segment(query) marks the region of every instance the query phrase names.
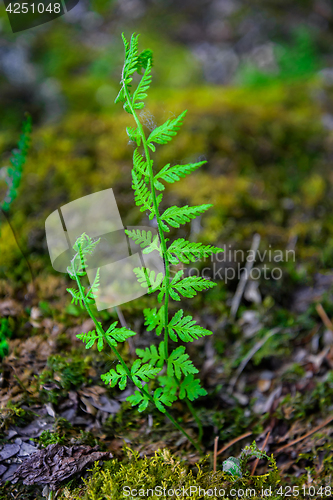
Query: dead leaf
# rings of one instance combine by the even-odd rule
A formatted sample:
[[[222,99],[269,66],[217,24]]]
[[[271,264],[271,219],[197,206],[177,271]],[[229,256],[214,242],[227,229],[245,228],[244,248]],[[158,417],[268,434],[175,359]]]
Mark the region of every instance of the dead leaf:
[[[93,448],[89,446],[77,446],[69,447],[56,444],[52,444],[45,448],[31,455],[30,458],[24,461],[14,474],[14,483],[20,480],[26,485],[40,484],[41,485],[45,484],[50,486],[51,490],[55,490],[60,484],[63,481],[82,471],[88,465],[90,465],[99,460],[107,460],[113,457],[111,452],[98,452],[98,445]]]

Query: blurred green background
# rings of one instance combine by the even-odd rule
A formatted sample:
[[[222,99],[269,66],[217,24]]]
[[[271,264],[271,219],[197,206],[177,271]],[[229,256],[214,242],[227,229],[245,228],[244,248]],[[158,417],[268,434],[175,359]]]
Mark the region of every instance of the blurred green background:
[[[153,84],[142,117],[148,129],[188,108],[184,129],[169,147],[157,149],[156,165],[207,159],[209,164],[189,178],[169,187],[164,205],[212,202],[215,206],[200,222],[180,229],[177,236],[195,238],[199,231],[201,240],[213,244],[249,249],[255,231],[261,235],[261,248],[296,249],[296,261],[281,264],[284,269],[283,280],[260,283],[261,299],[288,305],[295,302],[295,288],[308,285],[318,271],[329,273],[333,263],[333,198],[332,194],[333,122],[333,8],[330,0],[254,0],[185,0],[181,2],[174,0],[81,0],[69,14],[44,25],[12,34],[3,4],[0,9],[0,144],[1,166],[5,166],[18,137],[24,114],[27,110],[33,118],[33,141],[18,197],[10,211],[11,224],[36,274],[52,272],[46,246],[44,226],[46,217],[59,206],[87,194],[113,186],[124,224],[146,224],[149,220],[134,207],[130,176],[132,148],[125,131],[132,118],[113,102],[118,90],[123,58],[122,32],[129,37],[133,31],[141,33],[140,48],[154,50]],[[1,223],[0,256],[0,276],[29,281],[28,270],[7,221]],[[220,296],[235,289],[236,282],[218,284]]]

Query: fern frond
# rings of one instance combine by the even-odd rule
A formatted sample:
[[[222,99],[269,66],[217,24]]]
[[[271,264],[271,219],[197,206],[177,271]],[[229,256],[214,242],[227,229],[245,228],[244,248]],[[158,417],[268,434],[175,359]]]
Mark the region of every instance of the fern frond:
[[[123,35],[123,39],[125,47],[125,61],[123,69],[122,77],[122,81],[125,85],[129,85],[132,80],[131,75],[136,71],[138,62],[138,41],[139,35],[135,35],[133,32],[129,46],[125,37]]]
[[[140,146],[141,142],[141,137],[139,132],[137,128],[127,127],[126,126],[126,131],[128,136],[130,140],[131,141],[136,143],[138,147]]]
[[[142,212],[146,210],[150,211],[149,218],[151,221],[155,215],[153,203],[153,198],[144,180],[140,179],[137,174],[133,169],[132,171],[132,181],[133,179],[132,187],[134,191],[134,196],[136,205],[140,207],[141,205],[140,211]],[[159,205],[162,199],[162,194],[157,197],[157,204]]]
[[[133,94],[133,101],[132,99],[134,109],[142,109],[144,106],[144,102],[141,102],[147,97],[147,93],[146,93],[150,86],[152,78],[151,73],[151,66],[152,62],[150,58],[147,62],[147,65],[144,74],[139,83],[137,88]]]
[[[192,316],[183,316],[183,311],[182,309],[177,312],[169,323],[168,327],[168,331],[170,338],[176,342],[178,341],[177,335],[182,341],[187,342],[191,342],[196,339],[208,335],[212,335],[212,332],[196,324],[196,320],[192,320]]]
[[[161,371],[161,367],[155,367],[149,364],[140,364],[143,362],[138,358],[133,364],[131,368],[131,374],[134,384],[139,387],[142,387],[142,381],[147,382],[151,379],[155,378],[156,375]]]
[[[177,165],[171,166],[168,164],[161,169],[154,177],[154,183],[159,182],[156,180],[160,179],[167,182],[172,183],[179,180],[200,167],[206,163],[206,161],[202,161],[202,162],[186,164],[187,165]],[[157,184],[160,185],[160,183]],[[164,190],[164,185],[163,188]]]
[[[202,204],[204,205],[190,207],[187,205],[183,207],[172,206],[165,210],[165,212],[161,215],[161,219],[163,226],[163,231],[169,232],[170,230],[166,224],[168,224],[173,227],[179,228],[181,224],[184,224],[195,218],[204,212],[212,206],[211,204]]]
[[[140,412],[144,411],[147,407],[149,402],[149,398],[148,397],[145,393],[141,393],[140,391],[136,390],[134,394],[127,397],[126,401],[130,402],[133,406],[139,405],[138,410]]]
[[[168,249],[168,259],[171,264],[177,264],[180,262],[187,264],[190,262],[194,262],[201,258],[205,258],[215,253],[224,251],[223,249],[209,245],[204,245],[199,242],[189,242],[182,238],[176,240],[172,243]]]
[[[110,325],[108,329],[105,333],[105,337],[108,342],[114,346],[116,346],[118,341],[119,342],[123,342],[128,339],[128,338],[136,335],[136,333],[132,331],[125,327],[117,328],[116,327],[117,323],[118,325],[118,320]]]
[[[156,405],[157,409],[163,413],[167,412],[166,411],[165,407],[162,405],[171,406],[173,402],[177,399],[174,393],[173,393],[169,391],[165,390],[165,388],[159,388],[154,391],[154,392],[153,396],[155,405]]]
[[[155,271],[147,268],[134,268],[133,270],[137,277],[138,281],[143,288],[148,288],[148,293],[151,293],[159,289],[163,281],[164,277],[163,273],[158,273],[155,278]]]
[[[152,309],[144,309],[145,323],[144,323],[147,327],[147,331],[151,331],[156,328],[156,334],[159,335],[161,334],[164,324],[164,305],[158,310],[158,312],[156,308]]]
[[[207,391],[200,386],[200,379],[194,379],[193,374],[188,374],[181,383],[179,395],[180,399],[183,399],[187,397],[190,401],[194,401],[196,399],[200,396],[203,396],[207,394]]]
[[[85,333],[77,334],[76,337],[81,340],[82,340],[83,343],[87,343],[86,344],[85,348],[88,349],[92,347],[97,339],[98,339],[98,335],[95,330]]]
[[[72,288],[67,288],[66,290],[71,294],[72,298],[71,303],[75,303],[75,305],[78,305],[78,303],[83,310],[84,308],[84,304],[79,290],[76,290]]]
[[[167,144],[177,133],[182,124],[187,111],[183,111],[177,118],[168,120],[162,125],[154,129],[149,136],[147,140],[148,145],[152,151],[155,151],[155,146],[151,143],[163,144]]]
[[[124,368],[121,364],[117,364],[116,370],[112,369],[108,372],[104,374],[101,375],[101,379],[103,380],[105,384],[109,385],[114,388],[119,382],[119,389],[124,390],[127,384],[127,374]]]
[[[149,167],[148,163],[140,153],[139,152],[137,147],[134,151],[133,156],[133,166],[135,170],[138,174],[142,176],[147,177],[149,176]],[[151,163],[153,163],[152,161],[151,159]]]
[[[20,185],[23,167],[26,161],[27,156],[31,141],[31,137],[32,123],[30,115],[27,116],[22,125],[22,132],[16,149],[12,151],[10,162],[11,166],[7,167],[5,181],[7,185],[7,190],[3,200],[0,205],[3,211],[7,212],[13,202],[16,198],[18,193],[17,191]]]
[[[97,297],[98,289],[100,285],[100,268],[98,268],[96,274],[94,281],[87,293],[86,295],[86,299],[90,299],[94,301],[95,298]]]
[[[194,366],[187,353],[185,353],[185,346],[179,346],[171,353],[168,359],[167,368],[167,374],[170,378],[175,375],[179,380],[181,377],[182,372],[185,376],[189,374],[198,373],[198,369]]]
[[[143,253],[147,254],[155,250],[157,250],[161,255],[161,250],[159,242],[159,238],[158,235],[152,235],[151,231],[140,230],[138,229],[136,230],[125,230],[125,232],[135,243],[140,245],[141,248],[144,248]]]
[[[157,349],[155,345],[153,345],[144,349],[146,350],[140,349],[136,349],[136,354],[142,359],[142,363],[147,363],[148,361],[151,366],[155,366],[162,369],[165,358],[164,353],[164,345],[163,341],[159,343],[158,350]]]
[[[195,296],[198,291],[202,291],[216,286],[216,283],[204,278],[196,276],[191,276],[180,280],[184,272],[181,270],[177,272],[170,284],[169,292],[171,298],[177,301],[181,300],[179,294],[187,298],[191,298]]]

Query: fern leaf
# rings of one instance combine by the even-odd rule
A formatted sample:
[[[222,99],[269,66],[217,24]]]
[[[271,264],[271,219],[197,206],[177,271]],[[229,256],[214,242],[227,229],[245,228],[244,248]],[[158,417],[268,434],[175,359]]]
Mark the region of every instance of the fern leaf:
[[[169,323],[168,327],[168,331],[170,338],[176,342],[178,341],[177,335],[182,341],[187,342],[191,342],[196,339],[208,335],[212,335],[212,332],[196,324],[196,320],[192,320],[192,316],[183,316],[183,311],[182,309],[177,312]]]
[[[174,394],[165,390],[164,388],[159,388],[154,391],[154,392],[153,396],[155,405],[156,405],[157,409],[163,413],[167,412],[166,411],[165,407],[162,405],[171,406],[173,402],[176,398]]]
[[[164,167],[156,174],[154,178],[154,183],[159,179],[167,182],[172,183],[179,180],[200,167],[206,163],[206,161],[202,161],[202,162],[186,164],[187,165],[177,165],[171,166],[168,164]],[[164,185],[163,188],[164,190]]]
[[[138,281],[143,288],[148,288],[148,293],[151,293],[155,291],[160,288],[161,283],[163,282],[164,276],[162,273],[158,273],[155,278],[155,271],[147,268],[134,268],[133,270],[137,277]]]
[[[163,144],[167,144],[177,133],[182,124],[187,111],[183,111],[177,118],[168,120],[162,125],[154,129],[149,136],[147,140],[148,146],[155,152],[155,146],[151,143]]]
[[[164,305],[158,310],[158,312],[156,308],[152,309],[144,309],[145,323],[144,323],[147,327],[147,331],[151,331],[156,328],[156,334],[159,335],[161,334],[164,324]]]
[[[161,255],[161,250],[159,242],[159,238],[158,235],[152,235],[151,231],[139,230],[140,229],[134,230],[125,230],[125,232],[135,243],[140,245],[141,248],[144,248],[143,253],[147,254],[155,250],[157,250]]]
[[[149,402],[149,399],[147,395],[136,390],[134,394],[127,397],[126,400],[132,404],[132,406],[135,406],[139,404],[138,411],[140,412],[144,411],[147,407]]]
[[[140,379],[145,382],[147,382],[151,379],[155,378],[156,375],[161,371],[161,367],[155,367],[149,364],[140,364],[143,362],[138,358],[133,364],[131,368],[131,373],[133,381],[137,387],[142,387],[142,383],[141,383]]]
[[[131,141],[136,143],[138,147],[140,146],[141,142],[141,137],[139,133],[137,127],[136,129],[131,127],[126,127],[126,131],[128,136],[130,140]]]
[[[3,211],[7,212],[10,208],[11,205],[16,198],[19,191],[17,191],[21,181],[23,167],[26,161],[27,155],[30,147],[32,123],[30,115],[27,116],[22,125],[22,132],[16,149],[12,151],[10,162],[11,166],[7,167],[6,176],[5,181],[7,185],[7,189],[3,200],[0,205]]]
[[[86,298],[94,299],[97,297],[98,289],[100,285],[100,268],[98,268],[96,274],[94,281],[89,290],[87,294],[86,293]]]
[[[168,359],[167,370],[167,375],[171,378],[174,374],[179,380],[181,377],[182,372],[185,376],[192,373],[198,373],[198,369],[194,367],[194,366],[187,353],[185,353],[185,346],[180,346],[174,350],[170,355]]]
[[[153,205],[153,199],[151,194],[144,180],[140,179],[134,169],[132,171],[132,179],[133,181],[132,186],[134,193],[135,202],[137,206],[141,206],[140,211],[142,212],[146,210],[150,211],[149,218],[151,221],[155,215],[155,211]],[[162,193],[156,199],[158,206],[162,199]]]
[[[180,387],[180,391],[179,395],[180,399],[184,399],[186,397],[191,401],[193,401],[199,397],[199,396],[203,396],[207,394],[207,391],[200,386],[200,380],[198,379],[194,379],[193,374],[188,374],[181,383]]]
[[[79,291],[71,288],[67,288],[66,290],[72,295],[72,298],[71,303],[75,303],[75,305],[77,305],[79,304],[82,309],[84,309],[84,305],[83,300]]]
[[[134,33],[131,38],[130,46],[124,36],[123,37],[125,48],[125,63],[123,69],[122,78],[122,82],[128,86],[132,80],[131,75],[136,71],[138,62],[138,40],[139,36]]]
[[[108,372],[106,374],[102,374],[101,377],[105,384],[112,386],[110,387],[115,387],[118,382],[120,390],[124,390],[127,384],[127,374],[124,368],[121,364],[117,364],[116,370],[112,369]]]
[[[136,349],[136,354],[142,359],[142,363],[147,363],[148,361],[151,366],[155,366],[159,368],[162,368],[164,361],[165,357],[164,356],[164,343],[160,342],[158,349],[158,351],[155,345],[149,346],[151,347],[146,347],[145,350],[141,349]]]
[[[148,177],[149,175],[149,167],[148,163],[139,152],[137,147],[134,151],[133,156],[133,165],[136,172],[142,176]],[[151,159],[151,164],[153,163]]]
[[[119,342],[123,342],[127,340],[128,338],[136,335],[136,333],[132,331],[125,327],[117,328],[116,327],[117,323],[118,324],[117,320],[116,322],[112,323],[108,329],[105,333],[105,337],[109,343],[116,347],[118,341]]]
[[[150,86],[152,78],[151,73],[151,66],[152,62],[151,59],[148,59],[146,68],[143,76],[137,88],[133,94],[133,105],[134,109],[141,109],[144,107],[144,103],[142,101],[147,97],[147,93],[146,93]]]
[[[163,223],[163,230],[169,232],[169,228],[165,225],[168,224],[175,228],[179,228],[181,224],[184,224],[195,218],[204,212],[212,206],[211,204],[202,204],[204,205],[190,207],[187,205],[183,207],[172,206],[165,210],[165,211],[161,216],[161,220]]]
[[[169,291],[171,298],[177,301],[181,300],[179,294],[187,298],[191,298],[195,296],[198,291],[202,291],[216,286],[216,283],[204,278],[196,276],[192,276],[185,278],[181,280],[181,276],[183,275],[183,271],[179,270],[173,279],[170,284]]]
[[[168,259],[171,264],[177,264],[180,262],[187,264],[195,261],[201,258],[205,258],[215,253],[224,251],[223,249],[209,245],[204,245],[198,242],[189,242],[182,238],[176,240],[172,243],[168,249]]]
[[[77,334],[76,337],[81,340],[82,340],[83,343],[86,343],[86,349],[88,349],[92,347],[97,339],[98,339],[98,336],[95,330],[85,333]]]

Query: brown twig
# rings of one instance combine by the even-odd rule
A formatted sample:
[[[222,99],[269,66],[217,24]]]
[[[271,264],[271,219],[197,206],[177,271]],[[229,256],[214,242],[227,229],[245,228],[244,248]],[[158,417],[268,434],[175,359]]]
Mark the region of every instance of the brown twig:
[[[280,332],[281,328],[276,327],[266,333],[265,337],[256,343],[248,353],[242,361],[238,367],[235,374],[230,381],[229,387],[227,388],[228,394],[232,393],[237,382],[239,377],[247,364],[258,350],[262,347],[269,338],[276,334]]]
[[[219,437],[217,436],[216,435],[214,442],[214,456],[213,467],[213,471],[216,472],[217,455],[217,450]]]
[[[327,315],[321,304],[317,304],[316,306],[316,310],[321,319],[324,324],[329,330],[333,331],[333,326],[332,322]]]
[[[250,436],[252,433],[250,430],[249,432],[245,433],[240,436],[237,437],[232,440],[218,451],[217,454],[218,456],[234,444],[239,441],[245,438],[246,437]]]
[[[253,266],[256,259],[252,260],[247,260],[244,271],[241,277],[239,282],[234,296],[232,300],[230,314],[231,318],[235,319],[245,288],[246,284],[248,280]],[[254,234],[251,247],[250,252],[255,256],[258,250],[261,238],[259,234]]]
[[[328,417],[324,422],[316,427],[315,428],[304,435],[279,448],[275,451],[275,453],[279,453],[285,449],[299,442],[313,434],[319,430],[324,427],[332,421],[333,421],[333,415],[329,417]]]
[[[261,450],[263,452],[268,441],[270,435],[270,431],[269,430],[267,434]],[[254,475],[256,468],[259,462],[259,458],[257,458],[254,463],[251,473],[252,477]]]

